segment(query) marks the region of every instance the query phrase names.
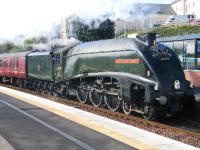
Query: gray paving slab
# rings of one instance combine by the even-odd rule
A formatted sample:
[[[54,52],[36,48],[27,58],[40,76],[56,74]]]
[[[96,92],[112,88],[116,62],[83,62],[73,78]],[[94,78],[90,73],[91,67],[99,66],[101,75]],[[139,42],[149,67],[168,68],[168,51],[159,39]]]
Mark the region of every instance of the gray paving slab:
[[[69,140],[65,138],[61,135],[38,122],[31,118],[15,110],[0,102],[0,134],[2,134],[16,150],[42,149],[43,150],[68,150],[75,149],[80,150],[84,149],[84,148]],[[102,150],[134,150],[134,148],[95,131],[82,126],[78,124],[51,113],[45,110],[36,107],[21,101],[15,99],[15,98],[2,94],[0,94],[0,99],[12,105],[42,121],[54,128],[65,133],[86,144],[96,149]]]

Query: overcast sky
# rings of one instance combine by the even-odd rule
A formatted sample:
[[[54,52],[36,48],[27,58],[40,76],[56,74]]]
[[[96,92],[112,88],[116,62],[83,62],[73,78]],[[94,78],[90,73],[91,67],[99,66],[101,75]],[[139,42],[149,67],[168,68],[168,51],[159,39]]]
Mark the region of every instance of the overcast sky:
[[[121,9],[128,8],[133,2],[150,3],[170,3],[174,0],[0,0],[0,38],[5,38],[7,39],[12,38],[18,35],[27,34],[36,35],[42,31],[47,32],[52,28],[53,24],[60,22],[64,18],[72,14],[76,14],[82,16],[93,17],[97,17],[104,12],[112,10],[119,15]]]

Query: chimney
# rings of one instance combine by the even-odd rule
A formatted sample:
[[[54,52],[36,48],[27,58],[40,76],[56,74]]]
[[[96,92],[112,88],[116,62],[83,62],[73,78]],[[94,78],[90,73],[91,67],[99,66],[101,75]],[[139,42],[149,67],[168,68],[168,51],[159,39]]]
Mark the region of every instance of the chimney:
[[[147,42],[148,46],[152,47],[150,46],[155,46],[156,40],[156,33],[148,33],[147,36],[147,40],[148,44]]]
[[[153,46],[155,46],[156,42],[156,35],[158,34],[154,33],[146,33],[148,34],[137,35],[136,38],[143,42],[150,47]]]

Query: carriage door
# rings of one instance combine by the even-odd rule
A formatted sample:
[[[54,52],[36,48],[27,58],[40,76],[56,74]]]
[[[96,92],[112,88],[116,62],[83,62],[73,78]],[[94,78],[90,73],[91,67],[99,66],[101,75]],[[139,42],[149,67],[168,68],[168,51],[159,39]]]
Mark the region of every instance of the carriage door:
[[[62,56],[61,55],[63,54],[58,53],[60,54],[55,54],[54,57],[54,63],[55,61],[54,66],[54,73],[55,81],[59,81],[63,79],[63,75],[62,64]]]

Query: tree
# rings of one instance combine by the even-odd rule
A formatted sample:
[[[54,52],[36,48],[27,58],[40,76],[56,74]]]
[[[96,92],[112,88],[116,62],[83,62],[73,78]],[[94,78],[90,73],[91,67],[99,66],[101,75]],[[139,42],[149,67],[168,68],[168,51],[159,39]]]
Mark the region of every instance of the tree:
[[[101,23],[100,23],[99,27],[100,33],[100,39],[111,39],[115,37],[115,23],[109,19],[106,19],[106,20]]]
[[[37,38],[27,38],[29,39],[25,39],[24,44],[25,45],[32,45],[34,42],[35,44],[37,40],[35,39]]]
[[[38,42],[39,43],[47,43],[48,41],[48,40],[47,36],[40,36],[40,38],[39,36],[37,40]]]
[[[72,32],[75,37],[76,38],[81,41],[85,42],[88,41],[89,27],[89,26],[81,22],[81,21],[78,17],[76,20],[72,21],[72,24],[73,28]]]
[[[5,42],[1,44],[0,45],[0,53],[9,52],[17,51],[21,50],[19,46],[15,45],[13,42],[9,41]]]
[[[14,44],[12,42],[9,42],[5,43],[6,50],[12,50],[10,49],[14,48]]]
[[[110,39],[115,37],[115,23],[113,22],[109,19],[107,19],[99,24],[98,22],[100,21],[96,20],[92,20],[90,24],[91,25],[88,25],[84,23],[78,17],[76,20],[72,21],[72,25],[73,29],[72,32],[74,36],[74,37],[83,42],[98,40],[103,39]]]
[[[42,35],[43,36],[33,37],[32,37],[24,39],[23,44],[20,49],[20,51],[24,51],[31,50],[33,49],[33,45],[41,43],[47,43],[48,41],[47,37]]]
[[[51,36],[54,38],[60,38],[61,29],[61,25],[57,24],[55,24],[52,29]]]

